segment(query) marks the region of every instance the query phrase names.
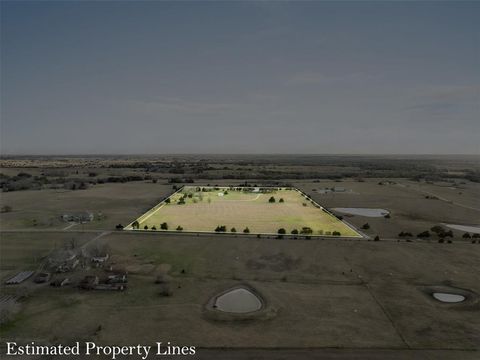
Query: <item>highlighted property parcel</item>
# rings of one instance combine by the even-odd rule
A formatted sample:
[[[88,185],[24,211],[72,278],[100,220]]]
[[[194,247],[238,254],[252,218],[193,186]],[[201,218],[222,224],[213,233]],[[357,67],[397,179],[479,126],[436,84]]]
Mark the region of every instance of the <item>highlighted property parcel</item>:
[[[321,236],[362,237],[352,226],[340,220],[299,190],[294,188],[280,187],[222,187],[200,186],[185,186],[174,193],[127,226],[124,230],[176,231],[213,233],[217,232],[263,234],[275,234]]]

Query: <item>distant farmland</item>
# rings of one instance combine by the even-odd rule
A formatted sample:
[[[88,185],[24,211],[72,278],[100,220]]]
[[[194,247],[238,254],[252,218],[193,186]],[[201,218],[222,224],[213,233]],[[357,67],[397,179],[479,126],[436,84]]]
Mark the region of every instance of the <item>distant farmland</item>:
[[[285,234],[319,236],[361,237],[361,235],[350,226],[338,219],[297,189],[287,188],[263,188],[189,186],[185,186],[157,205],[125,228],[129,230],[208,232],[246,233],[257,234]]]

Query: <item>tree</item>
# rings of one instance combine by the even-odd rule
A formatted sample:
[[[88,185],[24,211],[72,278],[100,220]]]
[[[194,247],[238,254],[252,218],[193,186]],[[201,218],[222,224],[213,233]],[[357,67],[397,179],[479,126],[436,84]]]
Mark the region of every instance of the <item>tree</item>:
[[[378,235],[376,237],[375,235],[374,241],[379,241],[380,239]]]
[[[139,223],[138,221],[134,221],[132,224],[132,228],[135,229],[139,229]]]
[[[297,229],[293,229],[291,232],[291,234],[294,234],[295,235],[299,233]]]
[[[246,227],[243,231],[243,233],[250,233],[250,231],[248,227]]]
[[[275,203],[276,200],[275,200],[274,196],[271,196],[269,199],[269,203]]]
[[[313,230],[309,227],[302,227],[302,230],[299,232],[302,234],[312,234],[313,232]],[[326,234],[329,235],[331,234]]]
[[[175,229],[178,231],[183,231],[183,227],[180,226],[180,225]]]
[[[365,223],[362,227],[362,229],[368,230],[369,228],[370,230],[370,226],[369,223]]]
[[[235,228],[236,227],[232,227],[230,231],[233,233],[236,233],[237,232]]]
[[[116,227],[117,230],[122,230],[123,229],[123,225],[121,224],[117,224]]]
[[[280,198],[279,203],[284,203],[284,199],[282,198]]]
[[[146,224],[144,227],[144,230],[148,230],[148,226]]]
[[[278,234],[282,234],[280,235],[286,234],[286,230],[284,228],[280,228],[279,230],[278,228]]]
[[[462,237],[466,239],[470,239],[471,237],[471,235],[467,232],[465,233],[464,233]]]
[[[161,229],[164,230],[168,230],[168,224],[165,222],[163,222],[160,226]]]

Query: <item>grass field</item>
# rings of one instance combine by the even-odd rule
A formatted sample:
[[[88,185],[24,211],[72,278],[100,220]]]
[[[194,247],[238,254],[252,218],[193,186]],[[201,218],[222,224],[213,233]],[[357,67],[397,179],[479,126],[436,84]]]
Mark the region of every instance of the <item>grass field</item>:
[[[339,235],[346,237],[362,237],[354,229],[322,209],[319,205],[307,198],[299,191],[295,189],[277,188],[266,190],[269,192],[252,191],[245,188],[211,187],[204,187],[186,186],[181,189],[137,219],[138,226],[129,225],[125,229],[130,230],[137,228],[143,230],[161,230],[161,224],[165,222],[169,228],[164,230],[175,230],[180,227],[183,231],[204,232],[214,232],[217,226],[225,226],[226,232],[243,232],[247,227],[250,233],[259,234],[276,234],[282,227],[288,235],[295,230],[306,235],[328,236]],[[272,196],[276,201],[271,201]]]

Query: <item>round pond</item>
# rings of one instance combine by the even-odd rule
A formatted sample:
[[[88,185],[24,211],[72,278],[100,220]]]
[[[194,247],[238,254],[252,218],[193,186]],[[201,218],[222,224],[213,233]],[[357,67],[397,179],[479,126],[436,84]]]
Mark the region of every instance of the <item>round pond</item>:
[[[456,230],[474,233],[480,234],[480,226],[476,225],[467,225],[449,224],[443,224],[448,227]]]
[[[262,309],[262,302],[257,295],[245,288],[235,288],[219,296],[215,299],[214,306],[216,309],[224,312],[235,313],[247,313],[256,311]]]
[[[437,300],[446,303],[456,303],[461,302],[465,300],[465,296],[459,294],[445,293],[439,292],[435,292],[431,295]]]

